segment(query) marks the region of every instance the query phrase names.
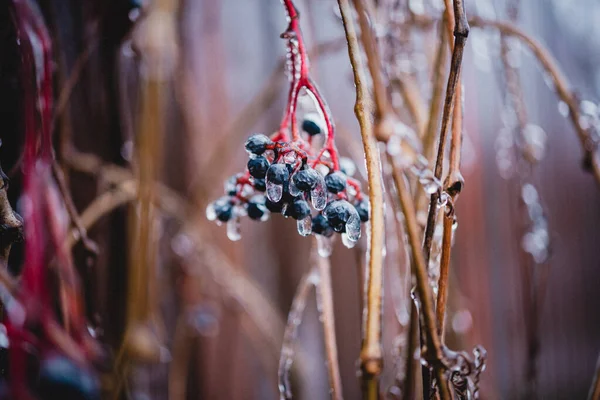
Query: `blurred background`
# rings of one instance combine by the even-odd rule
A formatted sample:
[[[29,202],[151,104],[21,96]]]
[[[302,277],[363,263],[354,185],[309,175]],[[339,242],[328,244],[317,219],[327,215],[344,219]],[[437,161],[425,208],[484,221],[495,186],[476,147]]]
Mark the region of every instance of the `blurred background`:
[[[277,129],[288,91],[282,62],[286,43],[278,37],[286,28],[284,9],[278,0],[181,0],[176,18],[178,50],[173,76],[165,85],[166,127],[163,137],[160,180],[181,203],[169,203],[173,212],[161,214],[157,298],[165,344],[171,354],[161,363],[136,367],[128,392],[135,399],[168,399],[169,369],[174,367],[189,399],[277,399],[277,363],[284,325],[297,284],[310,265],[311,240],[298,236],[294,224],[278,215],[263,223],[243,219],[241,242],[229,242],[225,229],[207,221],[204,212],[207,203],[221,196],[225,179],[245,167],[244,139],[254,132],[272,133]],[[520,206],[520,165],[507,155],[506,123],[512,116],[505,106],[506,86],[503,77],[499,35],[494,29],[471,28],[463,63],[465,126],[462,167],[465,183],[456,212],[458,223],[452,260],[448,346],[469,351],[479,343],[488,350],[487,368],[482,377],[481,396],[485,399],[525,399],[533,369],[535,397],[543,399],[586,398],[600,350],[600,316],[598,312],[600,191],[592,176],[582,169],[582,148],[542,69],[526,47],[513,42],[511,65],[518,67],[529,121],[545,131],[544,156],[526,179],[535,186],[547,222],[550,241],[548,258],[537,264],[522,251],[523,217]],[[140,73],[145,74],[130,30],[144,15],[134,0],[38,0],[53,38],[57,99],[67,86],[71,92],[56,122],[55,149],[67,172],[76,207],[82,212],[100,195],[109,192],[119,179],[112,166],[130,168],[139,102]],[[556,59],[578,96],[595,113],[600,91],[600,58],[600,3],[593,1],[530,0],[521,2],[467,0],[467,15],[501,20],[515,19],[515,24],[542,43]],[[353,113],[354,89],[339,13],[335,1],[296,0],[309,49],[325,43],[311,59],[312,72],[337,122],[339,150],[364,170],[358,126]],[[99,219],[88,231],[101,248],[98,259],[88,267],[80,244],[74,248],[78,267],[85,281],[89,315],[100,338],[115,349],[124,331],[127,274],[127,208],[123,206]],[[361,278],[366,239],[351,251],[336,243],[331,261],[340,368],[345,399],[360,399],[357,362],[361,343]],[[403,247],[395,244],[394,212],[388,214],[387,256],[385,262],[384,337],[386,369],[382,381],[385,388],[393,383],[396,348],[406,330],[408,281]],[[18,119],[17,49],[9,16],[2,8],[0,118],[3,128],[1,158],[5,172],[17,164],[22,144]],[[329,391],[322,336],[314,295],[310,298],[300,331],[293,380],[297,399],[327,399]],[[428,103],[439,28],[436,23],[391,32],[410,43],[410,53],[395,59]],[[440,18],[443,4],[435,0],[408,0],[397,2],[413,16]],[[202,231],[202,240],[191,245],[180,229],[190,224]],[[14,205],[20,194],[20,175],[14,171],[9,192]],[[407,125],[413,124],[399,96],[392,97]],[[17,271],[23,250],[16,248],[11,255],[11,268]],[[385,16],[376,14],[376,31],[386,34]],[[90,154],[103,162],[97,168],[87,168]],[[516,18],[509,10],[519,8]]]

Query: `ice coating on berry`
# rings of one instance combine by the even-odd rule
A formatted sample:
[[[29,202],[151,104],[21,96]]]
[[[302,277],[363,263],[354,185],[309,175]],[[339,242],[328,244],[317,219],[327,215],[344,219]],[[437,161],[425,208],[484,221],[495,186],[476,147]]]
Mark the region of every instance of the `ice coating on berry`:
[[[355,214],[357,212],[351,204],[344,200],[337,200],[330,203],[324,210],[324,214],[328,221],[330,226],[337,232],[344,232],[346,227],[346,223],[348,222],[353,210]]]
[[[279,185],[282,185],[288,182],[290,173],[286,165],[284,164],[272,164],[267,171],[266,178],[267,186],[269,182]]]
[[[298,174],[299,173],[296,173],[291,175],[289,182],[288,189],[289,193],[293,196],[297,196],[303,192],[300,188],[299,189],[295,183],[295,179]]]
[[[331,173],[325,177],[325,181],[328,191],[332,193],[338,193],[342,191],[346,188],[347,178],[342,172],[336,171]]]
[[[232,241],[238,241],[241,239],[240,226],[240,222],[239,217],[236,216],[228,221],[227,224],[227,237]]]
[[[263,134],[256,134],[249,137],[245,144],[245,148],[248,153],[259,155],[263,154],[268,146],[272,144],[272,142],[270,138]]]
[[[355,208],[351,206],[350,216],[347,222],[346,221],[345,233],[348,237],[348,239],[355,242],[359,240],[361,235],[361,228],[360,223],[361,221],[358,213]]]
[[[318,182],[319,178],[319,173],[315,170],[311,168],[307,168],[300,171],[293,176],[291,180],[298,189],[305,192],[309,192],[315,188]]]
[[[346,248],[352,248],[356,245],[356,241],[354,241],[350,239],[348,234],[344,233],[342,233],[342,242]]]
[[[297,229],[299,234],[303,236],[309,236],[312,232],[312,219],[310,215],[309,213],[309,215],[301,219],[297,219]]]
[[[279,184],[276,184],[267,180],[266,187],[267,195],[268,199],[275,203],[279,202],[281,200],[283,193],[283,185]]]
[[[323,210],[327,205],[327,193],[325,181],[322,174],[316,173],[317,182],[315,186],[311,191],[311,202],[314,208],[319,211]]]
[[[265,202],[265,206],[270,212],[277,213],[281,213],[284,205],[282,202],[274,202],[267,198]]]
[[[260,156],[255,158],[248,161],[247,166],[249,172],[254,178],[261,179],[265,178],[266,173],[270,165],[268,161],[265,157]]]

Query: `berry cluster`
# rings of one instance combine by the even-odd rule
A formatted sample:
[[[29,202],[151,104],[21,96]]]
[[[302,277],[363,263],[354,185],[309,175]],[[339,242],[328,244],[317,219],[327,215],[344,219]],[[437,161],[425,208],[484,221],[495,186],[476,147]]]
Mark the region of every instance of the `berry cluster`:
[[[359,183],[350,176],[355,170],[354,164],[349,159],[342,159],[342,167],[334,168],[329,151],[320,152],[318,157],[313,157],[305,141],[275,141],[263,134],[254,134],[246,142],[245,147],[250,157],[246,172],[229,177],[225,185],[225,195],[209,205],[207,209],[207,216],[209,220],[228,224],[228,237],[233,240],[239,239],[239,217],[248,215],[252,220],[265,221],[271,213],[280,213],[284,216],[296,220],[299,233],[305,237],[313,233],[329,238],[336,232],[341,234],[345,245],[351,248],[359,238],[361,230],[360,224],[367,221],[369,216],[367,200],[363,198]],[[317,123],[309,118],[303,121],[303,131],[310,137],[320,134],[321,130]]]
[[[207,218],[220,224],[227,223],[228,237],[232,240],[239,240],[239,218],[246,215],[255,220],[266,220],[270,213],[280,213],[297,221],[298,232],[305,237],[313,233],[321,237],[320,243],[332,237],[334,233],[340,233],[345,246],[352,247],[360,239],[361,223],[369,219],[368,201],[363,197],[359,182],[351,177],[356,166],[349,160],[339,160],[334,138],[334,126],[327,105],[309,75],[308,58],[299,26],[299,15],[291,0],[283,0],[288,16],[289,28],[280,36],[287,40],[287,66],[290,85],[287,108],[278,131],[270,137],[262,134],[252,135],[244,145],[250,157],[245,172],[233,176],[225,182],[225,195],[209,205],[207,209]],[[301,93],[312,99],[319,112],[316,118],[305,114],[299,133],[296,111]],[[320,149],[313,145],[324,132],[325,138]],[[324,124],[319,124],[319,118],[323,119]]]

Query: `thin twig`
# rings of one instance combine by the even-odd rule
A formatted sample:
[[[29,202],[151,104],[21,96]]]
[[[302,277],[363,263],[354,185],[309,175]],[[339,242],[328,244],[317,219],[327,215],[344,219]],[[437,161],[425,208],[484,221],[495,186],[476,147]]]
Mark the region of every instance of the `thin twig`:
[[[443,220],[443,227],[442,248],[440,266],[440,274],[438,282],[438,288],[436,309],[438,332],[442,343],[444,342],[445,328],[445,317],[448,293],[448,284],[450,265],[450,258],[452,242],[452,232],[454,220],[454,208],[451,206],[449,211],[444,213]]]
[[[317,276],[318,272],[315,266],[305,273],[297,287],[288,316],[281,349],[278,372],[280,396],[281,400],[292,399],[292,394],[290,378],[290,372],[292,365],[295,352],[295,344],[299,327],[302,321],[309,293],[312,288],[318,281]]]
[[[335,319],[333,303],[333,294],[331,280],[331,265],[328,257],[321,257],[316,250],[317,245],[315,242],[312,257],[317,266],[319,277],[319,283],[316,287],[317,304],[321,317],[324,333],[324,340],[327,358],[327,364],[329,379],[331,399],[336,400],[343,400],[341,379],[339,365],[335,326]]]
[[[369,94],[365,83],[366,79],[364,75],[357,37],[352,19],[352,13],[348,0],[338,0],[345,32],[348,43],[348,52],[352,64],[356,91],[356,101],[354,110],[360,126],[366,161],[369,186],[369,197],[371,214],[370,230],[369,262],[367,270],[366,295],[366,318],[364,318],[363,341],[360,357],[363,383],[363,389],[368,399],[376,399],[379,395],[379,376],[383,366],[381,337],[382,313],[382,293],[383,275],[382,271],[384,223],[383,208],[383,191],[379,155],[374,136],[373,125],[369,117],[370,111],[368,103]],[[376,97],[376,103],[382,107],[387,103],[384,92]],[[370,34],[368,28],[361,33],[363,38]],[[361,2],[356,0],[355,5],[362,6]],[[383,109],[378,107],[379,117]],[[377,84],[374,79],[374,85],[381,85],[380,80]]]
[[[455,38],[445,99],[435,167],[434,174],[437,179],[441,180],[447,133],[449,123],[454,107],[454,97],[459,80],[463,51],[469,31],[469,26],[464,11],[462,0],[454,0],[455,24],[454,34]],[[426,262],[429,261],[437,213],[437,204],[442,192],[438,190],[431,197],[423,247]]]

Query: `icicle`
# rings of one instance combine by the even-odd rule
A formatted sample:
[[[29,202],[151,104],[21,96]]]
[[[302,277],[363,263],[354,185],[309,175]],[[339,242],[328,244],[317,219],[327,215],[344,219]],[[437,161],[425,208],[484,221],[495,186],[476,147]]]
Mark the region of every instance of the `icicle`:
[[[346,248],[352,248],[356,245],[356,241],[351,240],[348,235],[347,233],[342,233],[342,242]]]
[[[231,218],[227,223],[227,234],[228,238],[232,241],[238,241],[241,239],[240,226],[240,221],[238,216],[236,215]]]
[[[267,192],[267,196],[270,201],[274,202],[278,202],[281,200],[283,193],[283,185],[279,184],[275,184],[267,180],[266,184]]]
[[[360,218],[357,211],[352,206],[352,213],[346,224],[346,234],[348,235],[348,239],[355,242],[358,241],[361,235]]]
[[[323,176],[319,172],[317,183],[315,187],[311,192],[311,202],[313,206],[316,210],[322,210],[326,207],[327,203],[327,193],[325,181]]]
[[[313,216],[309,215],[303,219],[301,219],[297,221],[297,225],[298,233],[303,236],[309,236],[312,232],[312,217]]]

